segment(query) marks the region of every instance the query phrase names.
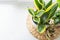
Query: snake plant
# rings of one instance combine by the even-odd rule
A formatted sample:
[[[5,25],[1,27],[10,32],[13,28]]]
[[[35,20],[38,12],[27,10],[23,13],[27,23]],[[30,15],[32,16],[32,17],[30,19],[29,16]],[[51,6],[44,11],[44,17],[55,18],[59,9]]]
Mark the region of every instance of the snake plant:
[[[36,10],[32,9],[33,8],[28,8],[29,13],[32,15],[32,19],[37,25],[37,29],[40,34],[44,33],[49,26],[47,25],[52,25],[53,24],[54,25],[60,23],[60,11],[57,10],[58,6],[58,3],[53,3],[52,0],[50,0],[46,5],[44,1],[45,0],[34,0],[34,3]]]

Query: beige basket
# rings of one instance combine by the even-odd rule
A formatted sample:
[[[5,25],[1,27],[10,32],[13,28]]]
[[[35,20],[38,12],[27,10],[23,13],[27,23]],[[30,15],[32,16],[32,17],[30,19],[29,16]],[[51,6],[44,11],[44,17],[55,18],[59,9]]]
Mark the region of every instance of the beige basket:
[[[42,34],[40,34],[34,26],[32,22],[32,16],[30,15],[28,15],[27,20],[27,26],[28,30],[32,33],[32,35],[38,39],[39,40],[47,40],[46,35],[45,37],[46,33]],[[59,30],[60,32],[60,28],[57,28],[59,29],[55,31],[58,33],[55,34],[56,36],[60,34]],[[58,37],[52,37],[49,39],[53,40]]]

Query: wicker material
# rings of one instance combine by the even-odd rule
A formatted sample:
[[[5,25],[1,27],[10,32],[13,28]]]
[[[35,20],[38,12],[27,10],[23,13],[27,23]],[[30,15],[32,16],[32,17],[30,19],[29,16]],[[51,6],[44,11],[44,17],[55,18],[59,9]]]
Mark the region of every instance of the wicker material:
[[[32,33],[32,35],[38,39],[39,40],[47,40],[46,35],[45,37],[46,33],[42,34],[40,34],[34,26],[32,22],[32,16],[30,15],[28,15],[27,20],[27,26],[28,30]],[[53,37],[49,38],[52,40],[56,38],[55,37],[51,38]],[[60,33],[56,31],[58,35]],[[57,31],[60,31],[60,27],[59,30]],[[57,36],[57,35],[56,34],[56,36]]]

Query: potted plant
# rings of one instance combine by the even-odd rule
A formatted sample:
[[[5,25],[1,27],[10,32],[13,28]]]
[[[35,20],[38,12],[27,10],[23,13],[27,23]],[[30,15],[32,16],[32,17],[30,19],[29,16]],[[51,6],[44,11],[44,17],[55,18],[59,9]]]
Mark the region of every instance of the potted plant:
[[[60,10],[58,10],[58,3],[54,2],[53,4],[52,0],[50,0],[47,4],[43,1],[45,0],[34,0],[35,9],[31,8],[28,9],[29,13],[30,13],[27,18],[27,26],[29,30],[37,39],[42,40],[53,40],[59,37],[60,33]]]

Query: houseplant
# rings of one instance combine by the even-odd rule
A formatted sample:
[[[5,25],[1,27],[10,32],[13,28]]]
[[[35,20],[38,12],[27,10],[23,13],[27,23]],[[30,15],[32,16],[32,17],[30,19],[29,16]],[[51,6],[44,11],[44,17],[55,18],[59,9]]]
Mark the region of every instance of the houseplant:
[[[30,13],[28,17],[27,18],[27,25],[29,30],[37,39],[42,40],[53,40],[59,37],[60,33],[59,30],[60,32],[60,10],[58,10],[58,3],[54,2],[56,3],[51,2],[53,1],[51,0],[46,4],[44,1],[45,0],[34,0],[35,9],[31,8],[28,8],[29,13]],[[33,23],[34,23],[34,24],[33,25]]]

